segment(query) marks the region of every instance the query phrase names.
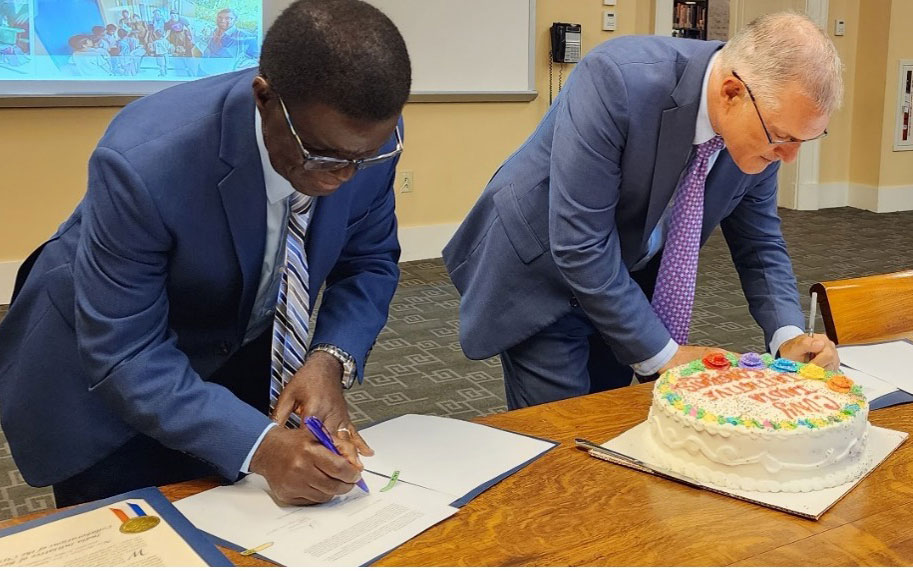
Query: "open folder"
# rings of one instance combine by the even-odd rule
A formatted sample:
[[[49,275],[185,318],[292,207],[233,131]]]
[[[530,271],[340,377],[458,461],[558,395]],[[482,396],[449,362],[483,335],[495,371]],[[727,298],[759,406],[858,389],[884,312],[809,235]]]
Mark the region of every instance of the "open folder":
[[[858,345],[842,345],[838,347],[841,363],[849,377],[862,386],[863,390],[870,402],[870,408],[874,410],[903,403],[913,402],[913,343],[906,340],[893,341]]]
[[[291,506],[277,503],[269,493],[267,484],[260,476],[252,475],[233,485],[216,488],[176,502],[176,507],[195,525],[228,546],[240,549],[267,546],[259,551],[260,556],[287,566],[328,565],[358,566],[369,563],[457,511],[470,500],[554,447],[555,443],[460,420],[419,415],[404,415],[364,429],[360,433],[375,451],[375,456],[361,458],[367,469],[362,473],[371,493],[354,488],[348,493],[318,506]]]

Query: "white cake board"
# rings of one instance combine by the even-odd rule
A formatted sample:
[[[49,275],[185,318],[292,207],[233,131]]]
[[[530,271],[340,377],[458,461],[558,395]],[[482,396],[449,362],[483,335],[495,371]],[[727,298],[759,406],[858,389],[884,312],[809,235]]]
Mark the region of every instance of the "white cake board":
[[[869,469],[857,479],[842,485],[818,491],[804,492],[756,492],[722,487],[696,482],[675,472],[658,468],[648,447],[643,444],[644,440],[649,437],[649,428],[646,421],[601,445],[603,448],[622,454],[644,465],[611,456],[595,450],[590,451],[591,455],[600,459],[667,478],[689,485],[810,519],[817,520],[832,506],[844,496],[877,467],[907,439],[908,435],[903,432],[872,426],[869,433],[866,452]]]

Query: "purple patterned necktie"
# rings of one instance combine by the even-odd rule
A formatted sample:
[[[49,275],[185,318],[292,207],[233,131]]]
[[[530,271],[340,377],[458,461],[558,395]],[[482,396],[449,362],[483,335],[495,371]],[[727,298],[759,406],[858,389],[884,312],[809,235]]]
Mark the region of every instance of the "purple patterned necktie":
[[[687,344],[693,306],[703,214],[704,189],[708,171],[709,158],[724,146],[723,139],[719,135],[697,146],[695,155],[679,185],[676,199],[670,214],[669,226],[651,306],[679,345]]]

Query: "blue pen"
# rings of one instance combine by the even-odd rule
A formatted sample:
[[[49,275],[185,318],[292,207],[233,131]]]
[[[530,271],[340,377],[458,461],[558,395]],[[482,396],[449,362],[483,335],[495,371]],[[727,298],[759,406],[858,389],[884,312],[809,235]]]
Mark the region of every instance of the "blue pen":
[[[335,454],[342,456],[334,444],[330,435],[321,421],[317,418],[313,416],[307,416],[304,421],[305,425],[318,441]],[[363,478],[355,484],[364,491],[369,493],[369,490]]]

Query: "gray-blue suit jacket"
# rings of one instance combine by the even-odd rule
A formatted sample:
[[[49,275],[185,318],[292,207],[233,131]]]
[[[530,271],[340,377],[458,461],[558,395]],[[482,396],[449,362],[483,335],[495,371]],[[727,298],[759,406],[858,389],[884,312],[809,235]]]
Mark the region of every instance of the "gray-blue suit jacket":
[[[451,278],[461,294],[461,344],[467,356],[474,359],[490,357],[525,340],[570,311],[578,302],[620,361],[630,364],[649,359],[665,347],[671,336],[628,271],[647,251],[648,240],[670,200],[691,152],[704,73],[720,43],[664,38],[631,36],[605,42],[588,53],[573,72],[561,94],[530,138],[501,166],[443,253]],[[756,176],[742,173],[724,148],[707,179],[701,244],[721,224],[753,315],[769,340],[778,327],[803,324],[797,287],[776,212],[777,162]]]

